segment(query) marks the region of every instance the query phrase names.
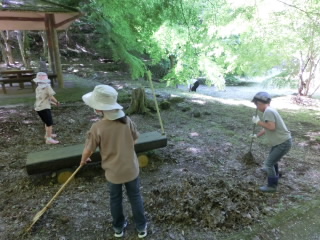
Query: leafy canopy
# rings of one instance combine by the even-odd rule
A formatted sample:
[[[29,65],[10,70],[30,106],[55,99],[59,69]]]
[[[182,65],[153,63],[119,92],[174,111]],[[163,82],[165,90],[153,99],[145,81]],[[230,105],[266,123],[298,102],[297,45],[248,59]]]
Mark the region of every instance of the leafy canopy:
[[[224,77],[229,75],[254,76],[263,74],[276,67],[283,71],[287,76],[297,74],[299,70],[298,59],[301,59],[301,55],[315,58],[319,56],[320,47],[318,21],[319,23],[319,1],[291,0],[289,4],[281,0],[144,0],[137,1],[129,0],[124,1],[106,0],[87,0],[89,4],[83,5],[83,10],[87,12],[88,19],[95,27],[100,37],[97,45],[102,52],[112,50],[114,58],[124,61],[130,68],[133,78],[138,78],[144,75],[147,69],[145,62],[146,55],[151,59],[152,64],[157,64],[166,58],[171,64],[170,72],[163,78],[170,84],[186,83],[189,79],[205,75],[208,84],[214,84],[220,88],[224,88]]]

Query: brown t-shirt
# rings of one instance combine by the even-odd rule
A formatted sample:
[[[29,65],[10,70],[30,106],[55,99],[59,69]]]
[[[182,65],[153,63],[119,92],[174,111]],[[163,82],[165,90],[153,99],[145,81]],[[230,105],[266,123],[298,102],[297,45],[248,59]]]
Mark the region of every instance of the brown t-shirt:
[[[139,134],[133,121],[127,116],[127,122],[126,124],[116,121],[105,119],[103,119],[93,124],[87,135],[85,146],[85,148],[94,153],[97,147],[99,147],[102,161],[101,165],[105,172],[106,179],[110,182],[116,184],[126,183],[135,179],[139,174],[139,163],[134,148],[134,141],[138,138]]]

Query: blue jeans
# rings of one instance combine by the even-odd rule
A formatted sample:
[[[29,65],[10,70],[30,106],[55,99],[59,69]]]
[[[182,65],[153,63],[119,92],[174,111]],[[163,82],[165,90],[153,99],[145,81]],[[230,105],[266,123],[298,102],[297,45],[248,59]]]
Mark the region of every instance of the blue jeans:
[[[292,144],[292,142],[291,138],[278,145],[272,147],[269,153],[269,155],[265,163],[266,170],[268,175],[268,177],[276,177],[278,173],[276,172],[277,168],[277,164],[285,154],[287,154],[291,148]]]
[[[123,212],[123,204],[122,185],[125,185],[126,190],[128,198],[130,202],[133,216],[136,225],[136,229],[140,232],[145,230],[146,226],[146,218],[145,218],[143,202],[140,192],[140,185],[139,176],[137,178],[129,182],[122,184],[114,184],[109,182],[110,196],[110,203],[111,213],[113,220],[113,227],[115,231],[121,231],[123,228],[125,221],[126,221]]]

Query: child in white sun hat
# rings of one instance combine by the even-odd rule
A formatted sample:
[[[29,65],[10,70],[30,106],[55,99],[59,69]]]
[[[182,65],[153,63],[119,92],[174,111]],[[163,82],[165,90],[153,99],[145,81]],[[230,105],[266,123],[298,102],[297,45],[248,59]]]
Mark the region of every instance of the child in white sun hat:
[[[144,238],[147,234],[147,225],[144,210],[143,202],[140,191],[139,168],[139,163],[134,148],[135,141],[137,140],[139,134],[134,123],[122,110],[123,107],[117,103],[117,91],[109,85],[97,85],[92,92],[85,94],[82,98],[85,103],[92,108],[99,115],[103,118],[92,125],[87,136],[80,164],[83,165],[91,161],[90,156],[99,147],[102,161],[101,165],[105,172],[105,177],[109,183],[110,195],[110,207],[113,220],[114,237],[122,237],[127,223],[123,212],[122,201],[122,186],[124,185],[130,202],[135,223],[139,238]]]
[[[51,102],[55,105],[59,106],[60,104],[56,98],[52,95],[55,95],[55,91],[51,88],[50,81],[48,78],[47,73],[43,72],[38,72],[35,79],[32,80],[37,84],[37,87],[35,91],[36,93],[36,100],[34,106],[35,111],[36,111],[45,125],[45,143],[48,144],[57,144],[60,142],[58,141],[53,139],[57,135],[52,133],[52,129],[53,121],[51,111]]]

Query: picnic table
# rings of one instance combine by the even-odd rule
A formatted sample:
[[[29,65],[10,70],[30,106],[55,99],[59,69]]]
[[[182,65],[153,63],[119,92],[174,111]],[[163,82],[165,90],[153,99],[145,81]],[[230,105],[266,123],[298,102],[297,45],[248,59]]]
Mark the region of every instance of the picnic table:
[[[29,69],[27,70],[6,70],[0,71],[0,81],[2,88],[4,94],[7,94],[6,88],[5,84],[10,84],[11,87],[13,83],[19,83],[20,89],[24,89],[24,83],[26,82],[30,82],[33,90],[34,92],[36,85],[32,80],[36,77],[36,74],[33,69]],[[48,73],[48,78],[50,79],[54,79],[58,76],[56,74]],[[54,81],[52,80],[51,82],[53,86],[54,85]]]
[[[0,80],[2,87],[3,93],[5,94],[7,93],[6,89],[5,84],[10,84],[11,87],[13,83],[19,83],[20,88],[23,89],[24,87],[24,83],[26,82],[30,82],[34,91],[35,87],[35,83],[32,82],[32,80],[34,76],[34,71],[32,70],[3,70],[5,71],[0,71]]]

